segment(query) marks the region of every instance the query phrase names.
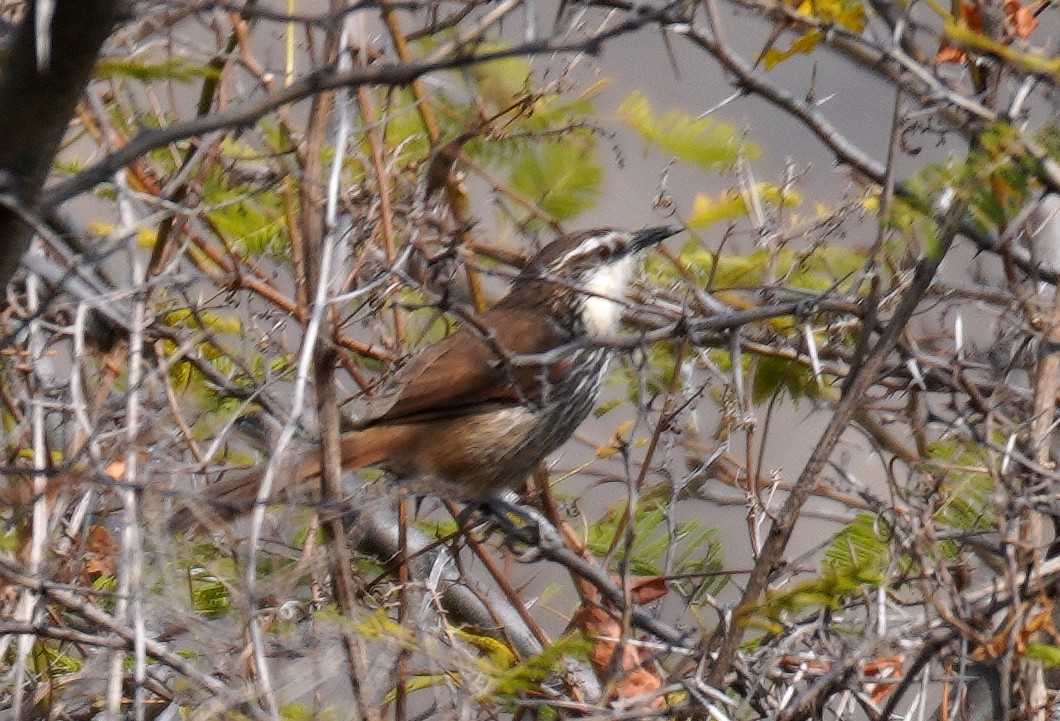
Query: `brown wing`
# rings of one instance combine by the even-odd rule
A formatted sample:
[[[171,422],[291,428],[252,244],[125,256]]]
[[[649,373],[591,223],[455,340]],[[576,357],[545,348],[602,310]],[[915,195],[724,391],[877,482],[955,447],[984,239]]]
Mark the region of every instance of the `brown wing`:
[[[572,341],[557,327],[542,327],[540,310],[496,308],[479,316],[478,327],[465,326],[419,353],[394,379],[393,391],[379,398],[367,415],[357,425],[361,427],[400,420],[413,421],[444,417],[463,412],[478,404],[493,402],[512,403],[539,398],[546,383],[561,371],[566,359],[551,359],[548,365],[536,364],[524,365],[510,363],[511,358],[545,353]]]

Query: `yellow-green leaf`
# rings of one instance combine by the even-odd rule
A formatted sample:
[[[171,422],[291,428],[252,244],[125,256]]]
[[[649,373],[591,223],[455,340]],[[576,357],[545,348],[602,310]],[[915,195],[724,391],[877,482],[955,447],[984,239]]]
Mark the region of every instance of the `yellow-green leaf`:
[[[622,102],[617,111],[619,117],[646,142],[657,147],[681,160],[706,169],[717,169],[731,166],[741,154],[753,158],[761,154],[758,146],[744,139],[739,131],[732,126],[708,118],[696,117],[672,110],[660,116],[656,115],[647,98],[641,91],[635,90]]]
[[[164,80],[175,80],[181,82],[190,82],[196,79],[210,78],[215,79],[219,76],[220,70],[212,66],[192,63],[176,58],[170,58],[163,62],[155,63],[126,58],[110,57],[99,60],[95,68],[96,76],[102,78],[129,77],[145,82],[152,82]]]
[[[562,143],[547,143],[539,150],[526,153],[512,170],[510,185],[519,194],[531,200],[552,217],[561,220],[572,218],[591,207],[600,195],[603,173],[593,150],[594,143],[590,136],[572,134]]]
[[[1027,658],[1040,661],[1046,665],[1052,667],[1060,666],[1060,647],[1050,644],[1032,642],[1027,644],[1026,653]]]
[[[732,220],[747,215],[748,209],[744,195],[736,190],[727,190],[715,199],[699,193],[694,200],[692,213],[686,221],[686,225],[691,228],[702,228],[724,220]],[[801,197],[793,191],[765,182],[756,184],[755,192],[762,202],[775,205],[782,204],[787,207],[795,206],[801,203]]]

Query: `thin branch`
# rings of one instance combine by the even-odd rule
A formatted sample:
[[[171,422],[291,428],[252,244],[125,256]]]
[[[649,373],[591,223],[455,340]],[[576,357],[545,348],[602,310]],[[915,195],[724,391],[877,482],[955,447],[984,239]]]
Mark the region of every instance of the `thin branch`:
[[[313,96],[324,91],[370,85],[401,87],[433,72],[463,68],[502,59],[561,53],[598,53],[605,42],[632,33],[653,22],[662,13],[646,12],[637,17],[585,40],[567,43],[535,42],[480,54],[466,53],[459,49],[454,56],[432,61],[416,61],[399,64],[380,63],[369,67],[342,71],[334,67],[318,69],[301,79],[256,101],[235,105],[227,110],[170,125],[166,128],[142,130],[123,147],[65,181],[57,184],[40,195],[39,206],[46,208],[56,206],[107,181],[120,169],[144,155],[172,143],[216,131],[251,125],[266,115],[282,107]]]
[[[959,197],[950,208],[935,247],[917,263],[913,279],[883,332],[855,376],[849,380],[845,394],[835,409],[825,430],[781,509],[777,514],[763,545],[759,559],[748,579],[736,609],[751,609],[765,590],[774,571],[779,565],[803,506],[816,486],[820,475],[846,427],[863,401],[864,395],[876,381],[880,371],[931,284],[955,237],[959,223],[968,202],[967,197]],[[732,665],[745,631],[744,626],[723,624],[719,626],[706,645],[706,652],[717,654],[707,678],[710,685],[721,686]]]
[[[135,629],[117,621],[98,606],[84,599],[78,594],[25,573],[21,567],[7,558],[0,555],[0,575],[11,583],[45,596],[68,611],[79,615],[113,634],[122,642],[127,650],[132,650],[137,642],[137,633]],[[150,638],[144,638],[144,646],[146,653],[187,678],[221,700],[227,700],[234,705],[242,704],[243,695],[232,690],[228,683],[202,673],[178,653],[171,651],[165,644]],[[256,719],[264,719],[261,713],[242,705],[241,710]]]

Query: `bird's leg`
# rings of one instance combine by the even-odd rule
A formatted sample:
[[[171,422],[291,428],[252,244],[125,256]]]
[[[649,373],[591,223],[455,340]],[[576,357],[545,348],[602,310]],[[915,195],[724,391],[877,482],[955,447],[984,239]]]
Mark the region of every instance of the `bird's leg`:
[[[459,528],[466,530],[470,530],[476,525],[473,518],[476,513],[483,509],[483,504],[479,502],[474,503],[467,503],[455,519]]]
[[[539,541],[538,521],[528,508],[506,498],[499,493],[467,504],[457,517],[457,524],[465,528],[475,525],[474,516],[480,513],[505,535],[509,548],[518,542],[532,547]]]
[[[516,543],[534,545],[538,539],[533,524],[533,520],[527,521],[527,517],[516,504],[496,498],[490,498],[468,503],[456,518],[458,526],[464,529],[470,529],[482,523],[490,523],[504,535],[510,548]],[[476,520],[475,516],[481,513],[484,518]],[[487,526],[487,535],[493,530]]]
[[[537,509],[515,502],[514,495],[510,493],[494,494],[466,507],[457,520],[463,522],[477,511],[481,511],[489,517],[505,536],[509,548],[513,548],[518,543],[529,547],[531,551],[530,556],[524,556],[523,560],[530,560],[537,556],[531,552],[544,544],[554,544],[558,542],[558,533]]]
[[[540,540],[540,521],[544,520],[533,509],[508,499],[502,495],[498,494],[489,497],[482,502],[481,509],[488,514],[493,521],[504,534],[510,548],[516,543],[532,547],[537,545]]]

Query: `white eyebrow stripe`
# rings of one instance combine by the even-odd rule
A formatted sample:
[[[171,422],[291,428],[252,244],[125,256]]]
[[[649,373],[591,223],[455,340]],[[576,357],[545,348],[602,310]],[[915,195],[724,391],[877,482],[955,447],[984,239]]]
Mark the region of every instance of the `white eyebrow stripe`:
[[[592,236],[585,241],[566,253],[551,264],[551,267],[556,269],[564,267],[574,257],[584,255],[606,244],[611,244],[618,235],[615,231],[610,231],[603,234]]]

